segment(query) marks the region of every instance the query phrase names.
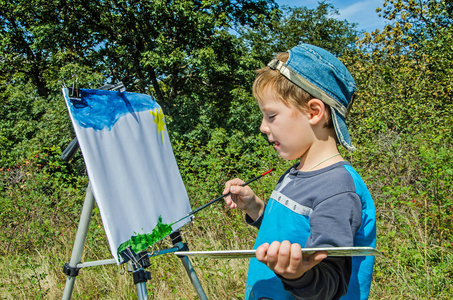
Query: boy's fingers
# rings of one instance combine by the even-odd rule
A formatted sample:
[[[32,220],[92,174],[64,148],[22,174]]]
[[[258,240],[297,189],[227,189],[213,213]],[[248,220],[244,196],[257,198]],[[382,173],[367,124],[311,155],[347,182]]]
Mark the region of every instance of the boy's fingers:
[[[292,244],[291,245],[291,259],[298,260],[302,260],[302,252],[300,244],[296,243]]]
[[[290,242],[286,240],[279,245],[276,261],[273,267],[275,272],[281,274],[285,273],[290,265],[291,263],[291,259],[292,255],[291,250],[292,247]]]
[[[257,248],[255,252],[256,258],[261,262],[266,263],[267,261],[267,250],[268,250],[270,245],[268,243],[264,243]]]
[[[282,265],[289,264],[290,259],[291,255],[291,250],[292,246],[290,242],[286,240],[280,244],[278,255],[279,261],[280,263],[281,261]]]
[[[222,193],[223,195],[228,194],[230,187],[226,185],[225,186],[225,187]]]
[[[278,262],[279,256],[278,258],[281,243],[277,241],[274,241],[269,247],[267,251],[267,265],[273,270],[276,265]]]
[[[231,180],[230,180],[225,183],[225,187],[222,193],[223,195],[230,193],[228,192],[232,192],[232,188],[236,186],[239,186],[245,182],[238,178],[236,178]]]
[[[243,184],[245,182],[239,178],[234,178],[236,179],[233,179],[228,182],[232,183],[230,184],[234,186]]]
[[[303,259],[307,269],[311,269],[312,268],[318,264],[324,259],[327,257],[327,251],[318,251],[310,255],[303,255]]]
[[[302,252],[301,247],[298,243],[295,243],[290,245],[290,257],[287,269],[288,272],[296,274],[298,271],[303,260],[303,256]]]
[[[310,260],[314,262],[317,264],[327,257],[328,256],[327,251],[318,251],[310,255]]]
[[[245,202],[249,201],[254,198],[253,197],[254,193],[253,192],[249,186],[233,186],[230,188],[231,196],[234,198],[232,199],[237,199]]]
[[[232,206],[234,203],[231,198],[232,197],[228,196],[224,198],[225,204],[231,208],[233,208]]]
[[[285,274],[284,276],[289,279],[299,278],[303,273],[312,268],[328,256],[326,251],[318,251],[310,255],[308,254],[303,254],[300,245],[296,243],[292,244],[288,241],[283,241],[282,243],[275,241],[270,246],[267,242],[256,249],[256,258],[261,262],[267,265],[272,270],[278,274]]]
[[[236,196],[236,195],[240,197],[245,195],[245,188],[241,186],[231,186],[230,188],[231,196]]]
[[[235,178],[235,179],[227,181],[225,184],[225,187],[222,193],[224,195],[226,195],[231,192],[232,187],[242,184],[243,182],[241,179],[237,178]],[[231,209],[237,208],[237,206],[231,194],[224,198],[225,204]]]
[[[295,244],[291,244],[291,264],[296,265],[294,264],[299,264],[302,262],[303,258],[301,247],[298,243],[293,243]]]
[[[225,184],[225,187],[222,193],[223,195],[224,193],[224,195],[229,193],[230,192],[230,188],[232,184],[232,180],[229,180],[231,181],[227,181]]]

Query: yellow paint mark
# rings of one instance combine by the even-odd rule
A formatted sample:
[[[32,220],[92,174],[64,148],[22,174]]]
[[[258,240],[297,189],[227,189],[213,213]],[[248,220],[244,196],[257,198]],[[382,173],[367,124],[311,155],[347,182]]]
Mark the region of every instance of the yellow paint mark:
[[[162,143],[164,143],[164,138],[163,133],[165,130],[165,124],[164,115],[161,109],[160,108],[155,111],[150,111],[150,114],[154,116],[154,123],[156,123],[157,127],[157,134],[159,134],[160,133],[162,137]]]

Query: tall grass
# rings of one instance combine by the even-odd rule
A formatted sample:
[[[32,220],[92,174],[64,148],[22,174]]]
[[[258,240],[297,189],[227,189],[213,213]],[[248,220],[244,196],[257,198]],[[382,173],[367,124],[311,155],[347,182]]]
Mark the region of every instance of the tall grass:
[[[51,247],[43,246],[38,250],[25,254],[11,252],[1,258],[0,262],[3,270],[0,287],[0,295],[2,299],[57,299],[61,298],[66,278],[62,271],[63,264],[69,260],[75,235],[75,231],[70,234],[59,238],[59,243]],[[133,299],[137,297],[132,275],[124,266],[108,265],[82,269],[77,277],[73,295],[73,299]],[[193,265],[209,299],[241,299],[245,288],[247,259],[212,260],[207,258],[192,259]],[[147,270],[151,272],[152,279],[147,282],[148,293],[151,299],[197,299],[196,293],[179,258],[173,254],[166,254],[150,258],[151,265]],[[232,231],[234,221],[223,226],[217,224],[208,217],[200,217],[182,230],[183,240],[189,243],[190,250],[237,249],[250,249],[253,239],[244,239],[245,233]],[[95,244],[87,241],[82,261],[89,261],[109,258],[110,254],[105,236]],[[166,240],[153,247],[163,249],[172,247],[170,241]],[[248,234],[253,235],[247,228]]]

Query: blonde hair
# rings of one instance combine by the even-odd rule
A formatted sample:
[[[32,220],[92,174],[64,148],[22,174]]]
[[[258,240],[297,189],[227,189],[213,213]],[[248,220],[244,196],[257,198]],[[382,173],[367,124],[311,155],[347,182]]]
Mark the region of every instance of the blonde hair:
[[[253,94],[256,100],[260,103],[263,101],[263,93],[266,89],[270,88],[280,100],[288,106],[297,108],[303,111],[307,109],[309,100],[316,98],[283,76],[279,71],[271,69],[270,67],[266,66],[266,67],[256,70],[257,75],[253,84]],[[289,57],[289,52],[280,52],[274,57],[284,63],[286,63]],[[324,126],[328,128],[333,128],[333,124],[330,112],[330,107],[326,104],[325,104],[328,117],[328,121]]]
[[[256,70],[257,75],[253,84],[253,94],[255,98],[259,103],[262,102],[263,96],[263,91],[268,88],[270,88],[274,91],[281,101],[288,105],[290,105],[302,109],[306,109],[308,101],[314,97],[290,81],[276,70],[271,69],[270,67],[266,66],[266,67]],[[277,54],[275,58],[285,63],[286,63],[289,57],[289,53],[285,52],[282,52]]]

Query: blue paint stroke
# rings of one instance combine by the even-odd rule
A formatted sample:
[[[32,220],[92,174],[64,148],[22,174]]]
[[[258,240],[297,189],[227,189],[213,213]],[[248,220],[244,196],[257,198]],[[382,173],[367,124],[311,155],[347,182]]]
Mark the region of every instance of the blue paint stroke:
[[[136,121],[139,122],[137,117],[134,111],[130,101],[127,98],[125,94],[126,93],[119,93],[118,95],[122,98],[130,114],[132,114]]]
[[[123,116],[130,114],[138,121],[136,113],[148,110],[153,110],[160,107],[157,103],[151,96],[137,93],[110,91],[101,90],[81,89],[80,92],[81,98],[68,98],[70,110],[74,120],[82,127],[87,128],[92,128],[97,131],[105,129],[111,130],[115,123]]]

